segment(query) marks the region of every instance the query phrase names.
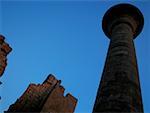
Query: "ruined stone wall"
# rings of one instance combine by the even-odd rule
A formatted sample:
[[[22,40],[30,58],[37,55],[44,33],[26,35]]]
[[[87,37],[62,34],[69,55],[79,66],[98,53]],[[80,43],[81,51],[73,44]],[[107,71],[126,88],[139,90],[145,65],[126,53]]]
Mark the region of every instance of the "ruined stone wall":
[[[54,76],[48,76],[48,77],[44,83],[42,84],[37,84],[39,85],[34,84],[30,84],[22,96],[18,99],[17,100],[15,103],[16,104],[11,105],[8,111],[25,111],[23,112],[28,111],[40,111],[40,109],[41,105],[40,107],[41,102],[43,102],[46,97],[52,89],[54,86],[54,85],[58,83],[58,79],[57,81]]]
[[[7,65],[7,55],[11,52],[12,48],[9,46],[10,45],[5,42],[5,37],[1,35],[0,36],[0,78],[2,76],[4,72]]]
[[[9,46],[10,45],[5,42],[5,37],[1,35],[0,36],[0,78],[2,76],[4,72],[7,65],[7,56],[12,50],[13,49]],[[0,86],[2,84],[1,80],[0,82]],[[1,100],[1,95],[0,98]]]
[[[56,87],[51,94],[47,99],[41,111],[41,113],[43,113],[49,111],[53,112],[54,113],[73,113],[76,105],[77,101],[72,95],[68,93],[65,97],[64,94],[64,90],[66,90],[62,87],[64,86],[58,85]]]
[[[30,84],[26,91],[24,93],[15,103],[10,106],[7,112],[44,112],[56,112],[58,113],[58,111],[60,112],[67,111],[71,113],[73,113],[74,110],[76,105],[77,100],[71,95],[69,94],[67,94],[65,98],[63,95],[65,89],[60,85],[61,81],[56,79],[53,75],[49,75],[45,81],[41,84],[36,85],[34,84]]]

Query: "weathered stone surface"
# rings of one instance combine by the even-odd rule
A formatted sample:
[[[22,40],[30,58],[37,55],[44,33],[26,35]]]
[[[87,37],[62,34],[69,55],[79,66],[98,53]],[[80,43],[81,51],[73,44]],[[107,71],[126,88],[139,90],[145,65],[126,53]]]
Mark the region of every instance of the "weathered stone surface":
[[[77,102],[77,99],[70,94],[66,94],[68,95],[64,96],[64,90],[63,86],[60,85],[61,81],[56,79],[53,75],[49,75],[45,81],[41,84],[36,85],[34,84],[30,84],[29,86],[23,94],[15,103],[10,106],[7,112],[9,113],[14,112],[30,112],[47,113],[62,113],[64,112],[69,113],[73,113]]]
[[[9,46],[10,45],[5,42],[5,37],[1,35],[0,36],[0,78],[2,76],[4,72],[7,65],[7,55],[11,52],[12,48]]]
[[[105,33],[110,39],[110,43],[108,51],[104,69],[103,72],[96,99],[95,104],[93,109],[93,113],[97,113],[101,112],[105,113],[120,112],[118,113],[130,112],[143,113],[143,108],[141,92],[139,78],[138,70],[133,39],[139,34],[143,25],[139,25],[139,23],[143,24],[142,20],[137,20],[143,17],[133,17],[133,15],[138,15],[143,16],[137,11],[138,9],[131,5],[127,4],[122,4],[113,7],[106,13],[103,19],[103,29]],[[135,13],[139,13],[140,14],[135,14]]]

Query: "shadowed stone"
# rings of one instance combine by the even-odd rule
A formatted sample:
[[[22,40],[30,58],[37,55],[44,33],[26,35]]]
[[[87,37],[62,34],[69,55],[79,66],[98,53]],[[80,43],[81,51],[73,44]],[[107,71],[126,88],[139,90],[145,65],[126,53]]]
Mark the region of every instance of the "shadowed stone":
[[[102,25],[103,30],[106,35],[110,40],[110,43],[104,68],[102,75],[95,102],[93,110],[93,113],[97,113],[101,112],[106,113],[114,113],[112,112],[126,113],[124,112],[131,113],[143,113],[143,108],[141,92],[140,85],[138,70],[135,51],[133,40],[134,39],[135,39],[142,30],[144,22],[143,16],[139,9],[132,5],[128,4],[120,4],[112,7],[106,12],[103,18]]]

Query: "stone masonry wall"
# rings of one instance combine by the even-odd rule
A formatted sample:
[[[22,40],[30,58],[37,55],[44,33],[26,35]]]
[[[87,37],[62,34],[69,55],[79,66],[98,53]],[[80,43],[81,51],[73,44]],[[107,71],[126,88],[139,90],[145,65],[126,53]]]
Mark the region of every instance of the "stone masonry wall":
[[[7,55],[11,52],[12,48],[9,46],[10,45],[5,42],[5,37],[1,35],[0,36],[0,78],[2,76],[4,72],[7,65]]]
[[[42,109],[41,113],[46,113],[44,112],[51,111],[53,113],[73,113],[76,105],[77,101],[72,95],[68,93],[65,97],[64,94],[64,90],[66,90],[62,87],[64,86],[58,85],[56,87],[46,101]]]
[[[24,93],[15,103],[10,106],[7,112],[44,112],[57,112],[57,113],[65,111],[68,112],[73,113],[74,110],[77,102],[77,98],[76,100],[72,95],[68,94],[67,94],[65,98],[63,95],[65,89],[60,85],[61,81],[56,79],[53,75],[49,75],[45,81],[41,84],[36,85],[34,84],[30,84],[26,91]],[[57,96],[60,95],[62,96]]]

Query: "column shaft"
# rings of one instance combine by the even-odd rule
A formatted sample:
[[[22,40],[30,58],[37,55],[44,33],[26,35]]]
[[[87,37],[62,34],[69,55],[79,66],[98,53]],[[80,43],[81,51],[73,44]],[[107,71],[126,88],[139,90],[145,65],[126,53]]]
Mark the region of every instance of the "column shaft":
[[[141,95],[139,80],[138,75],[137,63],[136,58],[133,40],[133,30],[131,26],[129,24],[125,23],[122,23],[115,25],[112,30],[112,33],[109,48],[107,55],[106,61],[98,91],[95,104],[94,107],[93,112],[121,112],[143,112],[142,102]]]

